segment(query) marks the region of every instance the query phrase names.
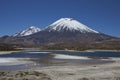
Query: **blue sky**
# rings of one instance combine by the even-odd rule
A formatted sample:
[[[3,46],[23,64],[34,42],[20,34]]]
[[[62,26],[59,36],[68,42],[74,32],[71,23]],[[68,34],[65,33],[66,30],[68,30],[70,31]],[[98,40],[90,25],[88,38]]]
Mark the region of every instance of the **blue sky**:
[[[90,27],[91,28],[104,33],[114,36],[120,37],[120,0],[0,0],[0,36],[7,35],[11,35],[17,32],[25,29],[33,25],[38,27],[42,29],[60,18],[69,17],[73,18]]]

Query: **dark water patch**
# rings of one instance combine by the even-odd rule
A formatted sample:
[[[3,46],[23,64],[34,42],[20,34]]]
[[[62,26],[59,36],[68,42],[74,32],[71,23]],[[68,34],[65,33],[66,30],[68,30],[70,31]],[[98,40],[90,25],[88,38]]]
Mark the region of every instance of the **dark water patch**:
[[[26,64],[21,64],[19,65],[6,65],[0,66],[0,70],[18,70],[29,69],[32,67]]]
[[[37,58],[49,56],[49,54],[45,54],[33,53],[20,52],[16,52],[18,53],[6,54],[1,54],[0,57],[4,57],[5,59],[5,57],[18,58]]]
[[[74,52],[73,51],[74,55],[81,56],[94,57],[104,57],[102,58],[109,57],[120,57],[120,52]],[[70,54],[72,54],[71,52]]]
[[[81,56],[94,57],[105,57],[103,58],[108,57],[120,57],[120,52],[113,52],[107,51],[103,52],[105,51],[101,52],[103,51],[98,52],[100,51],[92,52],[73,52],[62,50],[41,50],[36,52],[52,52],[50,54],[54,53],[55,54],[63,54],[72,55]]]
[[[103,58],[108,57],[120,57],[120,52],[108,52],[110,51],[106,52],[76,52],[62,51],[50,51],[53,53],[58,54],[62,54],[73,55],[80,56],[93,57],[105,57]]]
[[[61,50],[42,50],[38,51],[34,51],[26,52],[28,51],[24,52],[18,52],[10,54],[0,54],[0,57],[9,57],[24,58],[35,58],[44,57],[48,56],[52,54],[59,54],[72,55],[79,56],[94,57],[105,57],[103,58],[108,57],[120,57],[120,52],[72,52]]]

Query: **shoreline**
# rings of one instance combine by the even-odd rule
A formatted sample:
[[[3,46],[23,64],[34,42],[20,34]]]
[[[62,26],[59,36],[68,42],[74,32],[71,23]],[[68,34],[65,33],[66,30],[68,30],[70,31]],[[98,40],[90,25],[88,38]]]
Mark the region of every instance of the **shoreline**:
[[[71,55],[63,54],[51,54],[55,56],[52,58],[57,59],[62,59],[60,60],[64,59],[68,59],[73,60],[71,59],[76,60],[77,59],[78,60],[82,59],[81,60],[83,59],[84,60],[92,59],[91,58],[80,56]]]
[[[102,50],[96,49],[93,49],[89,50],[80,51],[74,50],[66,50],[64,51],[75,52],[120,52],[120,50]]]
[[[0,58],[0,66],[11,66],[25,64],[25,65],[28,64],[33,63],[33,61],[30,61],[30,58]]]
[[[11,51],[0,51],[0,54],[8,54],[16,52],[27,51],[30,53],[32,53],[28,51],[31,51],[35,50],[44,51],[63,51],[76,52],[120,52],[120,50],[108,50],[104,49],[106,50],[95,49],[83,50],[84,51],[74,50],[67,50],[69,49],[61,50],[43,50],[36,48],[38,49],[34,48],[22,48],[21,50],[17,50],[13,51],[15,50]],[[40,52],[35,52],[38,53],[42,53]],[[49,53],[51,52],[47,52]],[[30,50],[30,49],[31,49],[32,50]],[[44,53],[44,52],[43,51],[43,53]]]

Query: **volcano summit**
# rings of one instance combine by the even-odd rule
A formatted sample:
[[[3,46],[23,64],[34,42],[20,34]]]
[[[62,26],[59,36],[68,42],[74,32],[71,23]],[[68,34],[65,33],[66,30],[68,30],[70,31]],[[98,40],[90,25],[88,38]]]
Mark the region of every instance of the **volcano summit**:
[[[62,18],[58,20],[52,24],[47,27],[46,30],[50,32],[53,31],[64,32],[64,31],[68,32],[67,31],[75,32],[88,33],[86,32],[95,33],[100,33],[96,31],[91,29],[85,25],[79,22],[78,21],[71,18]]]

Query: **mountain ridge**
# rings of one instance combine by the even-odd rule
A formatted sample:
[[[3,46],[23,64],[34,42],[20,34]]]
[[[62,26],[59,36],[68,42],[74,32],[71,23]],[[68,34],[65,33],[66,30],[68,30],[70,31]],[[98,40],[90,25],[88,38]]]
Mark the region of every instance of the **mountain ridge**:
[[[37,27],[33,26],[30,27],[22,31],[18,32],[11,36],[16,37],[21,37],[31,35],[40,31],[41,31],[41,29]]]
[[[12,44],[16,46],[23,47],[42,47],[44,49],[64,49],[68,48],[69,49],[73,49],[82,50],[83,48],[86,49],[120,49],[120,38],[118,38],[108,35],[105,34],[94,30],[90,28],[76,20],[69,18],[62,18],[54,22],[48,26],[44,29],[40,31],[33,34],[27,36],[17,37],[4,37],[0,38],[0,43]],[[62,22],[61,20],[62,19]]]

